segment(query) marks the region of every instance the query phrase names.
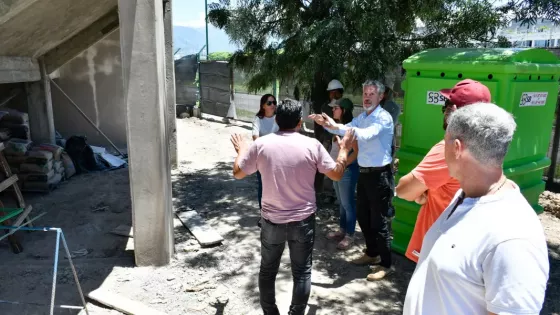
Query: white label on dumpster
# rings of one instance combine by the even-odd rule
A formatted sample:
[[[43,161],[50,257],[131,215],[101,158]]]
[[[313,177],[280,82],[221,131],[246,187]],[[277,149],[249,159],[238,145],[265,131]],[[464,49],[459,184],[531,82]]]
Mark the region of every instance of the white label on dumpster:
[[[427,91],[427,104],[434,105],[444,105],[445,103],[446,98],[437,91]]]
[[[547,100],[548,92],[523,92],[521,96],[520,104],[519,105],[520,107],[531,106],[543,106],[545,105]]]

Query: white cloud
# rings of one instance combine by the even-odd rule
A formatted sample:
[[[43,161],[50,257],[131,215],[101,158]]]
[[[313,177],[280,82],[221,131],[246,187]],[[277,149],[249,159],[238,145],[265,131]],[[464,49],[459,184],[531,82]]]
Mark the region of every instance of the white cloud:
[[[205,14],[202,12],[200,12],[197,19],[185,20],[175,20],[173,23],[174,25],[181,26],[196,28],[204,28],[206,24],[205,19]]]

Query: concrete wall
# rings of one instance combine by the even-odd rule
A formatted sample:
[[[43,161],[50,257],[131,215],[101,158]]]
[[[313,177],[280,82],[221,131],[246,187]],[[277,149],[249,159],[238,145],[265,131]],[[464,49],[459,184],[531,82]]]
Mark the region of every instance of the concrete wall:
[[[120,34],[118,29],[59,69],[60,77],[55,80],[61,87],[98,127],[120,148],[126,148],[126,114],[124,102],[120,48]],[[90,144],[110,148],[109,144],[101,134],[83,118],[77,110],[60,92],[57,88],[53,86],[52,93],[55,127],[64,137],[78,134],[87,135]]]

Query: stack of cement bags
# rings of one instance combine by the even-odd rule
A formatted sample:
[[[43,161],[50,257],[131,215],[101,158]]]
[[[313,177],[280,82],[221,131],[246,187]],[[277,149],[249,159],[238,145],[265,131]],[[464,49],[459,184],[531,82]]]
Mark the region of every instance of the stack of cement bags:
[[[32,143],[31,141],[22,139],[13,138],[4,143],[5,147],[4,152],[5,157],[11,169],[12,173],[18,174],[20,171],[20,166],[26,162],[27,156],[28,151],[31,149]],[[21,185],[22,181],[21,180],[17,182]]]
[[[4,141],[11,137],[17,138],[25,140],[30,140],[29,118],[27,113],[20,112],[16,110],[7,109],[0,112],[0,140]],[[1,139],[2,137],[7,139]]]
[[[61,159],[63,150],[62,148],[55,145],[43,144],[44,145],[35,146],[29,151],[28,151],[25,163],[21,164],[19,169],[20,171],[19,176],[22,180],[24,190],[35,191],[49,191],[56,187],[65,177],[65,172],[64,165]]]
[[[56,173],[61,175],[63,180],[69,178],[74,175],[76,171],[73,163],[67,152],[65,152],[63,148],[57,145],[49,144],[43,144],[32,147],[32,151],[48,151],[53,153],[54,164],[54,168]]]

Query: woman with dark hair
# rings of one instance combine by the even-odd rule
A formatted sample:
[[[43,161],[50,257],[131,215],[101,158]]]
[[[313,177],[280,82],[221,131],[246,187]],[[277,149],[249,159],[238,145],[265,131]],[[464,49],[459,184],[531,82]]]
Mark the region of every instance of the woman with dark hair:
[[[354,243],[354,235],[356,224],[356,206],[355,197],[356,189],[359,173],[359,167],[357,161],[358,148],[355,144],[353,150],[349,153],[347,161],[348,166],[345,171],[343,177],[338,181],[333,181],[333,185],[339,204],[340,215],[339,226],[339,230],[327,234],[327,238],[331,240],[335,240],[339,241],[337,248],[343,250],[348,248]],[[333,119],[338,123],[346,124],[352,121],[353,117],[353,105],[351,101],[347,99],[333,101],[328,105],[332,107],[333,113]],[[338,136],[333,136],[330,154],[336,157],[340,149],[338,142]]]
[[[277,104],[275,96],[271,94],[266,94],[261,97],[260,103],[260,107],[259,111],[253,121],[252,126],[252,136],[253,140],[266,135],[277,132],[279,129],[276,123],[275,119],[275,115]],[[262,182],[260,173],[257,170],[258,188],[258,195],[259,209],[261,209],[262,189]]]

